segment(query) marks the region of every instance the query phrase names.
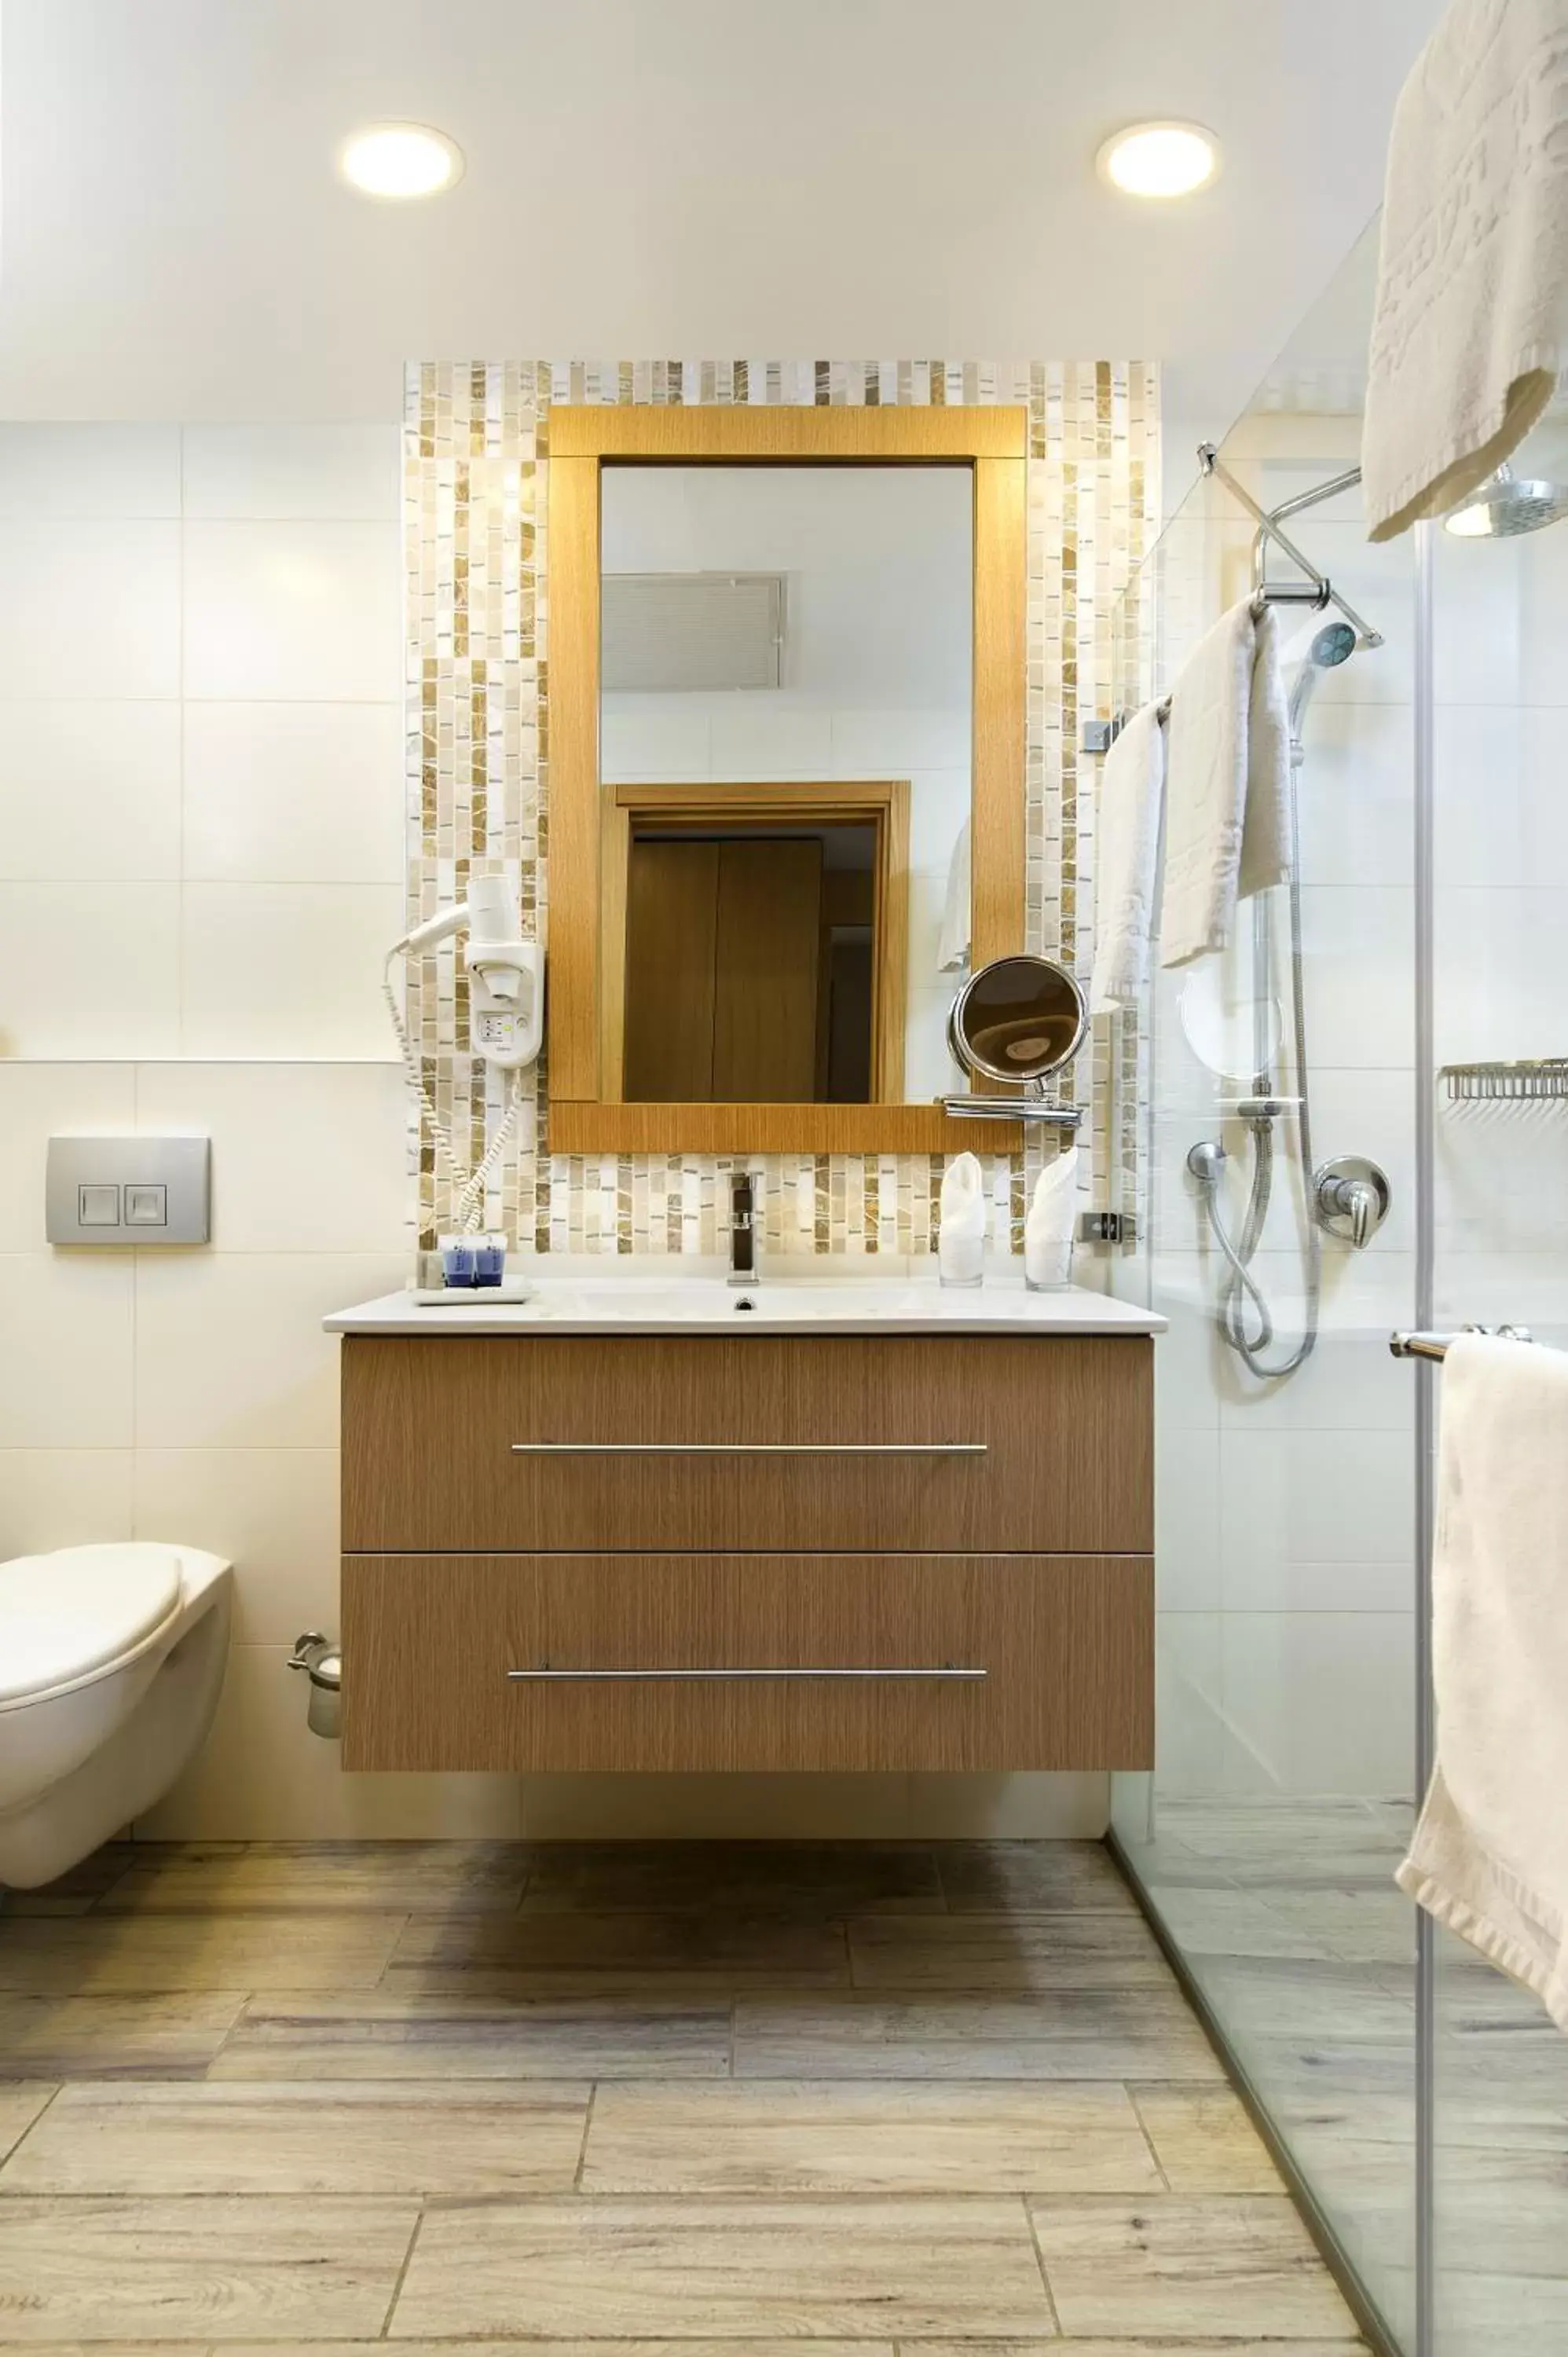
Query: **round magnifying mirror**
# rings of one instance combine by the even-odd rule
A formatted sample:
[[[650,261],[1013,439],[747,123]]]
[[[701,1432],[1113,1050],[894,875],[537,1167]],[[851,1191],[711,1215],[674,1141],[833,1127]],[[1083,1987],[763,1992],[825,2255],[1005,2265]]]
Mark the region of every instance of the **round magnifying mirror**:
[[[1068,1065],[1080,1046],[1088,1028],[1088,1007],[1080,987],[1064,966],[1044,957],[1020,953],[996,960],[977,971],[960,990],[949,1013],[949,1042],[955,1059],[972,1071],[995,1082],[1035,1082]]]

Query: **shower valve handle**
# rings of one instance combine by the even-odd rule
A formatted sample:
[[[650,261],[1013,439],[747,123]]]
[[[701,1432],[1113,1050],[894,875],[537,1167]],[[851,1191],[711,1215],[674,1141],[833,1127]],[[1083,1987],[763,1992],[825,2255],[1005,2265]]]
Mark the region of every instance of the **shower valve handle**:
[[[1377,1165],[1359,1157],[1342,1157],[1320,1168],[1314,1177],[1314,1200],[1317,1220],[1328,1232],[1348,1243],[1358,1250],[1364,1248],[1387,1218],[1392,1194],[1386,1174]]]

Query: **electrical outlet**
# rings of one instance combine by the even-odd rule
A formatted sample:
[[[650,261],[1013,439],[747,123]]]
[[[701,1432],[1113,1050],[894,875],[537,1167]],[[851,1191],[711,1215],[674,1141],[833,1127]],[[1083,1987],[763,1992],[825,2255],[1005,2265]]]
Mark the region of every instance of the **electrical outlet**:
[[[1079,1239],[1085,1243],[1121,1244],[1133,1241],[1135,1232],[1134,1221],[1131,1214],[1110,1211],[1090,1211],[1080,1216]]]

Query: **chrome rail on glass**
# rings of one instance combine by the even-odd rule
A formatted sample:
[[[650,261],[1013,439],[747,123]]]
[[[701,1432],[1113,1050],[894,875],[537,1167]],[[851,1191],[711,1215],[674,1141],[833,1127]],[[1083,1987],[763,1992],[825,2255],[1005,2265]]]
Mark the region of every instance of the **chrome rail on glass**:
[[[1422,1331],[1395,1331],[1391,1334],[1389,1343],[1391,1354],[1397,1359],[1442,1361],[1453,1343],[1464,1334],[1484,1335],[1526,1343],[1533,1341],[1532,1333],[1526,1328],[1510,1325],[1492,1327],[1472,1325],[1463,1329],[1459,1334]]]
[[[1222,484],[1253,517],[1262,535],[1266,535],[1307,577],[1307,585],[1266,584],[1259,574],[1254,590],[1269,603],[1305,602],[1334,606],[1354,628],[1364,649],[1382,645],[1382,637],[1333,587],[1331,581],[1316,567],[1298,546],[1280,527],[1278,516],[1299,511],[1355,483],[1359,472],[1353,469],[1311,493],[1286,503],[1273,514],[1266,511],[1220,460],[1215,445],[1206,442],[1198,447],[1197,457],[1202,471]]]

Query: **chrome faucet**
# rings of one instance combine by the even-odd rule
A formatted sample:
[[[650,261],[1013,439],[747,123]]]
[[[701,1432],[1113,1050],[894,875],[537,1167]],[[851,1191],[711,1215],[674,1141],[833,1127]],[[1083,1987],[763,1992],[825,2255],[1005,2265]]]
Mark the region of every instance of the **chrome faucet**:
[[[733,1286],[753,1286],[759,1280],[755,1224],[755,1183],[751,1173],[736,1172],[732,1178],[728,1283]]]

